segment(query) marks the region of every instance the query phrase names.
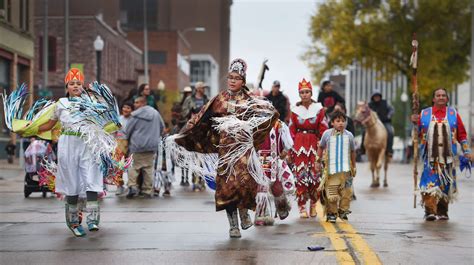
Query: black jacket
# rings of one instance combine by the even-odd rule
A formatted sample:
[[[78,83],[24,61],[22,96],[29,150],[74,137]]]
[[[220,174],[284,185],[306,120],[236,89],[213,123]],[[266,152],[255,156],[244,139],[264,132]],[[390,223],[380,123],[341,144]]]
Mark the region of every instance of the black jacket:
[[[269,100],[279,113],[280,115],[279,119],[283,121],[284,121],[288,113],[288,100],[280,91],[279,94],[277,96],[273,96],[272,93],[271,93],[265,97]]]
[[[337,103],[343,104],[344,105],[345,104],[345,100],[335,91],[326,92],[320,91],[319,93],[317,102],[319,102],[325,107],[329,109],[325,112],[327,113],[331,113]]]
[[[382,122],[383,123],[391,122],[391,118],[394,112],[393,108],[387,101],[382,99],[383,100],[377,101],[379,102],[372,101],[368,104],[371,109],[376,112],[379,118]]]

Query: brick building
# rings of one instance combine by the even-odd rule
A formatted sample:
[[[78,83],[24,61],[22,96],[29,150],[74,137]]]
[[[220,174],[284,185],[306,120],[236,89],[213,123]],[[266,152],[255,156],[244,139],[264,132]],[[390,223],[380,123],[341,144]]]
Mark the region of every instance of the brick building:
[[[159,29],[166,30],[176,30],[181,32],[190,45],[190,75],[191,83],[193,84],[198,81],[204,81],[210,85],[210,90],[214,95],[219,90],[226,86],[226,79],[230,53],[230,9],[232,4],[232,0],[161,0],[158,5],[162,7],[159,14]],[[201,27],[205,28],[205,32],[192,31],[193,27]],[[215,79],[212,75],[216,75]]]
[[[16,88],[18,84],[24,82],[28,84],[31,92],[33,88],[33,68],[35,55],[34,50],[34,38],[33,13],[35,1],[31,0],[20,0],[16,1],[0,1],[0,92],[5,91],[9,93]],[[1,106],[0,117],[0,121],[2,128],[0,135],[3,140],[8,139],[8,131],[4,124],[4,111]],[[31,96],[28,103],[32,101]],[[2,145],[1,150],[4,150]]]
[[[156,89],[160,81],[165,84],[165,91],[160,91],[160,98],[167,102],[160,102],[160,109],[166,118],[168,109],[173,101],[179,100],[180,92],[184,87],[197,81],[204,81],[212,86],[211,91],[215,94],[225,83],[225,78],[229,61],[230,43],[230,10],[232,0],[146,0],[146,9],[143,5],[144,1],[124,0],[82,0],[80,1],[69,1],[69,9],[72,27],[73,19],[82,19],[100,14],[104,23],[142,50],[144,50],[143,30],[144,26],[144,9],[146,11],[148,35],[149,81],[151,89]],[[52,19],[61,19],[64,15],[64,0],[49,0],[48,16]],[[92,51],[84,51],[91,60],[93,70],[94,56]],[[206,32],[195,32],[191,29],[204,26]],[[38,7],[36,15],[40,24],[42,9]],[[93,76],[93,72],[88,73],[86,68],[86,79]],[[93,39],[87,39],[91,44],[83,44],[92,48]],[[138,78],[140,84],[143,79],[143,71]],[[58,32],[61,32],[62,23],[58,23]],[[58,35],[59,41],[62,35]],[[38,4],[43,2],[38,0]]]
[[[93,46],[94,40],[99,36],[104,40],[104,47],[102,52],[101,75],[101,82],[108,85],[120,101],[126,97],[131,89],[136,88],[139,74],[143,71],[142,60],[142,51],[126,39],[124,34],[115,30],[104,21],[101,16],[69,15],[69,60],[70,66],[82,69],[85,76],[85,82],[89,83],[97,79],[97,63],[96,52]],[[48,87],[53,93],[54,97],[64,96],[65,57],[64,16],[48,11],[48,72]],[[43,23],[43,13],[41,8],[36,8],[35,29],[36,33],[35,50],[37,54],[35,72],[36,78],[35,85],[41,87],[43,83],[42,67]],[[52,11],[58,7],[50,4]]]

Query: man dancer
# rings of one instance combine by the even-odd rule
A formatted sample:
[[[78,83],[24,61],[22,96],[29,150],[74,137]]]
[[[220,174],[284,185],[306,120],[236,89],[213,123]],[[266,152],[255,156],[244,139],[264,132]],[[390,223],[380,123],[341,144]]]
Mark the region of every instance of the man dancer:
[[[433,93],[433,106],[422,110],[420,115],[412,115],[412,122],[419,126],[420,147],[421,155],[423,162],[423,169],[419,185],[422,197],[422,203],[425,209],[425,221],[448,220],[448,205],[457,191],[456,174],[454,163],[455,156],[457,155],[457,143],[461,145],[463,154],[466,158],[472,160],[471,150],[469,148],[466,131],[460,116],[453,107],[448,107],[449,98],[447,92],[444,88],[438,88]]]

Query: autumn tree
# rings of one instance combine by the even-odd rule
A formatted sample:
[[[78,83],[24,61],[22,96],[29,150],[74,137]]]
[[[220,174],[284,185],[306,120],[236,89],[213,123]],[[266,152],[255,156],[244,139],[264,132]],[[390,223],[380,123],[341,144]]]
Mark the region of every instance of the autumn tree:
[[[364,67],[375,69],[381,72],[381,79],[390,80],[394,73],[401,72],[409,79],[411,74],[409,63],[411,52],[411,41],[414,31],[419,42],[418,65],[418,80],[420,96],[425,102],[429,99],[430,91],[436,87],[444,87],[450,89],[463,82],[468,78],[470,46],[471,42],[470,26],[471,20],[470,5],[472,0],[329,0],[316,7],[316,13],[311,17],[310,34],[312,42],[304,57],[311,69],[314,77],[319,80],[326,74],[337,69],[345,69],[355,61],[362,63]]]

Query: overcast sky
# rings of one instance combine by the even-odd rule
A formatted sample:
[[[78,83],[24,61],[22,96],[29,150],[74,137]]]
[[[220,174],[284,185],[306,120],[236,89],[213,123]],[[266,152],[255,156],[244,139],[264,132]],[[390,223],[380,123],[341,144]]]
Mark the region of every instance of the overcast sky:
[[[297,89],[298,83],[303,78],[310,79],[309,70],[301,58],[310,42],[308,33],[311,14],[315,12],[317,0],[234,0],[231,9],[231,35],[230,54],[231,60],[239,57],[245,59],[248,65],[247,76],[247,82],[255,84],[264,58],[268,59],[268,65],[271,70],[266,73],[263,85],[264,89],[269,90],[273,81],[278,79],[281,83],[281,90],[288,95],[292,104],[299,100]]]

